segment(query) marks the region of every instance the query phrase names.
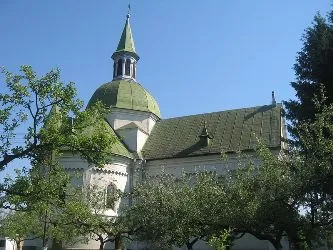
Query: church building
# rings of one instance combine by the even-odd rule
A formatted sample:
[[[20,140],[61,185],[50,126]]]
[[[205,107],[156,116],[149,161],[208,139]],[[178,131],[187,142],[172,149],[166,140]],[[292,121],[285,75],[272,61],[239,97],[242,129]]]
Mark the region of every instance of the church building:
[[[271,150],[278,154],[284,146],[282,138],[286,136],[285,128],[281,105],[276,103],[273,94],[272,102],[262,106],[252,107],[164,119],[161,116],[160,108],[156,99],[143,85],[137,81],[137,68],[140,58],[136,51],[130,24],[130,15],[128,14],[118,46],[112,56],[113,62],[113,77],[112,81],[102,84],[91,96],[88,107],[99,101],[110,108],[110,112],[106,117],[110,133],[116,136],[117,140],[112,147],[112,163],[101,168],[90,166],[79,157],[74,157],[70,154],[64,154],[61,160],[67,171],[73,171],[82,173],[81,185],[96,185],[105,189],[107,193],[111,193],[115,188],[124,191],[128,191],[146,176],[154,176],[159,174],[163,171],[177,176],[184,172],[191,173],[204,170],[222,173],[227,168],[235,168],[237,164],[236,152],[251,153],[256,148],[257,138],[261,138]],[[253,237],[247,236],[236,242],[234,249],[274,249],[268,242],[257,240]],[[84,249],[98,249],[98,242],[92,241],[87,245],[79,245],[73,248]],[[107,215],[116,215],[120,204],[109,204]],[[203,242],[200,242],[194,245],[194,249],[212,249]],[[221,161],[221,153],[228,153],[229,157],[227,161]],[[133,244],[128,249],[142,249],[137,245]],[[105,247],[113,249],[112,245]]]

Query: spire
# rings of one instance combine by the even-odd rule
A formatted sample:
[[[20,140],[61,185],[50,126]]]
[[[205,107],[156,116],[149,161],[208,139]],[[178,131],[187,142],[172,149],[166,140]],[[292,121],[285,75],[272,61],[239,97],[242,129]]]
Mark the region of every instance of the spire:
[[[136,54],[134,42],[129,20],[130,18],[130,6],[129,4],[128,12],[124,28],[120,39],[116,50],[112,56],[113,59],[118,55],[122,53],[126,53],[131,54],[137,61],[139,58],[140,57]]]
[[[116,51],[113,53],[112,58],[114,60],[113,71],[113,80],[125,79],[129,79],[135,81],[136,77],[136,65],[139,58],[135,50],[134,42],[131,29],[129,20],[130,18],[130,4],[128,7],[128,12],[124,28],[119,42]]]

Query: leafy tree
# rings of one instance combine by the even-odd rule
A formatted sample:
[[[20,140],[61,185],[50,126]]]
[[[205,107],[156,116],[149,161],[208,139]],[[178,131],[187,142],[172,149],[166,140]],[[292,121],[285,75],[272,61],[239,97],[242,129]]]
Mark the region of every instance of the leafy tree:
[[[229,221],[231,229],[235,232],[242,233],[248,233],[254,236],[260,240],[267,240],[277,249],[282,249],[281,240],[289,231],[294,231],[297,227],[299,218],[298,213],[297,185],[290,170],[289,161],[281,155],[279,158],[260,142],[257,152],[257,156],[261,161],[260,165],[246,161],[238,166],[238,169],[229,173],[225,178],[225,182],[228,199],[227,203],[230,210],[230,216]]]
[[[175,178],[171,176],[163,174],[158,177],[150,178],[136,188],[134,192],[135,204],[129,209],[128,214],[129,220],[133,227],[139,228],[136,236],[142,240],[156,242],[162,242],[166,245],[174,245],[181,246],[186,245],[188,249],[192,249],[193,245],[200,239],[204,239],[212,234],[211,227],[217,218],[217,214],[224,210],[220,205],[224,202],[219,201],[225,197],[223,188],[218,188],[216,175],[207,173],[198,173],[193,175],[185,175],[179,178]]]
[[[0,231],[1,235],[4,235],[10,239],[14,240],[16,244],[17,249],[20,250],[22,249],[22,242],[25,240],[32,240],[36,238],[32,235],[35,231],[40,225],[38,222],[38,217],[36,217],[36,214],[32,214],[27,212],[16,212],[5,215],[0,222]]]
[[[307,226],[304,231],[304,236],[307,240],[308,245],[312,245],[314,241],[312,236],[317,236],[317,242],[327,237],[325,235],[332,233],[333,217],[333,183],[332,179],[333,175],[333,128],[332,124],[333,116],[333,105],[327,106],[321,103],[315,103],[315,106],[321,106],[321,112],[316,113],[313,121],[306,121],[298,124],[297,129],[298,135],[302,144],[302,150],[299,156],[299,164],[295,166],[295,172],[299,180],[301,193],[300,202],[305,212],[306,210],[306,218]],[[325,96],[321,98],[325,101]]]
[[[30,237],[38,238],[42,240],[43,248],[47,248],[49,240],[60,241],[70,241],[76,237],[84,234],[81,228],[77,227],[76,222],[72,216],[77,212],[89,211],[89,208],[84,201],[84,196],[80,190],[75,189],[70,182],[70,177],[61,166],[53,166],[45,172],[45,167],[38,169],[35,165],[28,173],[24,172],[20,172],[14,179],[7,178],[5,182],[8,193],[2,198],[2,202],[10,209],[14,212],[4,218],[3,222],[4,226],[4,233],[16,241],[18,245],[24,240],[30,239]]]
[[[123,198],[123,193],[116,189],[112,196],[106,197],[105,190],[97,186],[93,186],[85,190],[85,204],[87,208],[79,211],[75,211],[71,216],[70,214],[71,220],[75,221],[76,226],[82,230],[86,236],[88,233],[90,238],[94,239],[100,243],[99,249],[104,249],[105,243],[110,242],[115,242],[116,249],[123,249],[122,237],[128,236],[129,233],[128,224],[126,221],[126,216],[121,213],[123,212],[118,211],[119,215],[110,215],[110,208],[106,206],[108,201],[112,204],[116,203],[119,199]]]
[[[312,26],[306,29],[302,39],[303,43],[302,51],[298,52],[294,68],[296,76],[296,81],[291,83],[291,85],[296,91],[297,100],[290,100],[284,103],[286,107],[286,114],[292,125],[291,130],[293,136],[298,139],[297,133],[293,127],[297,125],[298,122],[309,120],[314,120],[316,112],[313,101],[316,96],[320,96],[320,92],[323,85],[326,98],[325,104],[333,103],[333,19],[333,11],[331,11],[326,19],[318,13],[315,17]]]
[[[193,175],[176,178],[162,175],[162,178],[150,179],[136,189],[136,202],[129,212],[131,222],[141,229],[137,234],[140,239],[163,242],[168,245],[187,246],[189,250],[199,239],[217,243],[221,240],[218,236],[228,229],[228,244],[222,246],[228,249],[234,240],[241,238],[246,232],[261,240],[269,240],[276,249],[282,249],[281,240],[283,236],[292,236],[295,231],[300,233],[302,219],[298,212],[300,204],[299,184],[294,177],[294,173],[290,167],[290,159],[282,156],[278,157],[267,149],[263,144],[259,143],[259,147],[257,153],[261,160],[261,164],[257,165],[245,159],[239,165],[237,170],[228,172],[220,176],[209,173],[198,173]]]
[[[217,250],[226,250],[230,248],[231,244],[230,240],[230,236],[232,233],[230,229],[229,230],[225,229],[218,236],[214,234],[214,235],[211,236],[208,242],[210,246],[214,247]]]
[[[39,78],[30,66],[22,66],[19,74],[14,74],[2,69],[5,80],[0,96],[0,171],[15,160],[28,159],[32,167],[29,172],[22,170],[13,181],[7,178],[4,183],[0,183],[1,199],[1,205],[5,208],[18,211],[12,218],[18,217],[21,213],[38,215],[39,220],[42,224],[39,230],[32,233],[43,240],[43,247],[47,247],[48,240],[52,238],[58,240],[69,240],[82,233],[69,215],[79,211],[87,210],[88,206],[82,201],[82,191],[73,189],[70,184],[70,178],[64,171],[58,161],[63,151],[79,155],[90,164],[100,166],[109,162],[110,149],[115,139],[108,132],[108,126],[104,121],[105,110],[100,103],[83,111],[83,102],[76,98],[76,90],[73,82],[66,84],[60,81],[60,70],[53,70]],[[13,142],[15,138],[21,137],[22,133],[25,141],[18,145]]]
[[[36,161],[40,155],[49,154],[54,151],[58,151],[64,149],[74,153],[79,153],[82,158],[93,164],[100,166],[108,161],[109,150],[114,140],[106,131],[106,128],[101,121],[104,119],[105,110],[100,105],[81,111],[83,104],[76,96],[76,90],[72,82],[66,84],[60,81],[60,70],[52,70],[43,76],[39,78],[30,66],[22,66],[20,70],[20,74],[14,74],[6,70],[2,70],[5,80],[1,87],[0,102],[0,170],[4,169],[6,165],[17,159],[21,159],[26,158],[32,161]],[[23,134],[24,142],[22,145],[17,145],[12,141],[16,138],[22,138],[21,134]],[[68,122],[69,116],[74,116],[75,119]],[[50,116],[51,108],[53,110],[51,118]]]

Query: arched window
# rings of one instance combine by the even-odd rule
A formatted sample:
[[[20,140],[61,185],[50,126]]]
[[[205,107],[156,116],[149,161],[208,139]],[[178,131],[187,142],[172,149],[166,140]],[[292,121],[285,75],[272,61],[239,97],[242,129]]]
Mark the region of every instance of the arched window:
[[[105,204],[106,208],[110,208],[114,210],[115,208],[116,202],[118,198],[117,195],[117,190],[116,186],[112,183],[111,183],[107,186],[106,191],[106,199]]]
[[[122,67],[122,59],[119,59],[117,65],[117,76],[119,76],[123,74]]]
[[[125,75],[130,76],[130,72],[131,60],[130,59],[126,59],[125,70]]]
[[[136,78],[136,65],[137,64],[133,63],[133,76],[131,77]]]

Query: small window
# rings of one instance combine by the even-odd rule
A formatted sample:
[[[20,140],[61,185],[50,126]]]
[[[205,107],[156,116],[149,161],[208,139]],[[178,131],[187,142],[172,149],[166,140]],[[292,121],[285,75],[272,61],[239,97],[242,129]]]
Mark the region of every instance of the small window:
[[[130,67],[131,63],[130,59],[126,59],[125,70],[125,75],[130,76]]]
[[[107,186],[106,193],[106,203],[105,201],[106,208],[110,208],[114,210],[115,208],[116,203],[117,199],[117,190],[116,186],[112,183],[111,183]]]
[[[122,67],[122,59],[119,59],[117,65],[117,76],[119,76],[123,74]]]
[[[0,240],[0,247],[6,247],[6,240]]]

